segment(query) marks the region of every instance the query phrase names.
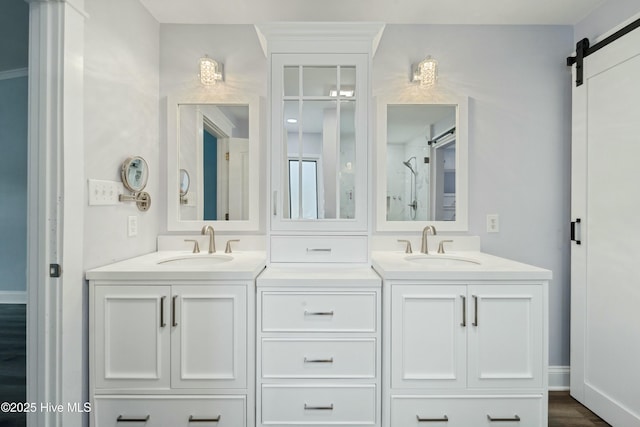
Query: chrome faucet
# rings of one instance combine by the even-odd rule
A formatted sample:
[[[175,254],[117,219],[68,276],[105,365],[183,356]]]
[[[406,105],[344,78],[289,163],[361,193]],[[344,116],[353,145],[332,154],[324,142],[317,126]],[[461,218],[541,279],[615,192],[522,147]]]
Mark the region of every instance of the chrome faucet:
[[[428,254],[427,235],[430,230],[432,235],[437,235],[436,230],[434,226],[430,225],[425,227],[424,228],[422,232],[421,253]]]
[[[216,252],[215,245],[215,233],[214,229],[211,225],[207,225],[202,228],[202,230],[201,234],[204,235],[209,235],[209,248],[208,253],[214,253]]]

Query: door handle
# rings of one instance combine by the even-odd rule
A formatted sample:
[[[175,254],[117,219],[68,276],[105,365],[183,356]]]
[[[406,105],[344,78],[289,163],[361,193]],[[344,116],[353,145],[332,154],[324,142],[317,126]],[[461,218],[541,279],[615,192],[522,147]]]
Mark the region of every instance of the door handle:
[[[466,297],[463,295],[461,295],[462,303],[462,321],[460,325],[460,326],[465,327],[466,327]]]
[[[577,239],[576,238],[576,228],[577,224],[581,224],[581,220],[580,218],[576,218],[576,220],[571,222],[571,232],[570,239],[571,241],[575,241],[577,245],[581,245],[581,240]]]

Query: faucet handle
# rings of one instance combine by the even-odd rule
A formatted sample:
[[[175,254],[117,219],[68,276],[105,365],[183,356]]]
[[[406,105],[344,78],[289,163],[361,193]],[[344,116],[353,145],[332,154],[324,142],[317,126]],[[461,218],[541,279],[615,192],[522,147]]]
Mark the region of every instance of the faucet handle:
[[[198,241],[194,239],[186,239],[183,241],[188,242],[193,242],[194,244],[193,250],[192,253],[200,253],[200,250]]]
[[[453,243],[453,240],[440,240],[438,248],[437,253],[442,254],[446,253],[445,252],[444,247],[444,243]]]
[[[227,241],[225,249],[225,253],[232,253],[231,242],[240,242],[240,240],[238,239],[232,239]]]
[[[412,252],[411,242],[408,240],[398,240],[399,243],[406,243],[405,252],[405,253],[409,254],[413,253]]]

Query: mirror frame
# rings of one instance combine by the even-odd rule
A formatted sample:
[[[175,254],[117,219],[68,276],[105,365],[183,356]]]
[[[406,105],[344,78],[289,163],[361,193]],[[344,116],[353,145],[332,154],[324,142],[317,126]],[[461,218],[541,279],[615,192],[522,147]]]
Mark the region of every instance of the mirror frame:
[[[260,162],[260,104],[258,96],[229,96],[206,93],[208,94],[178,95],[168,95],[167,100],[167,224],[168,231],[200,231],[204,225],[212,225],[216,231],[260,231],[260,172],[263,168]],[[201,104],[239,106],[249,106],[249,162],[251,166],[249,170],[249,216],[247,220],[194,220],[184,221],[180,219],[180,175],[178,130],[179,122],[179,106],[185,104]]]
[[[433,225],[438,232],[453,232],[468,231],[468,97],[439,97],[433,100],[426,97],[409,99],[406,97],[391,96],[378,98],[377,103],[376,182],[376,232],[416,232],[422,230],[425,226]],[[386,210],[387,176],[387,109],[389,105],[412,105],[410,104],[431,105],[457,105],[456,114],[456,221],[388,221]]]

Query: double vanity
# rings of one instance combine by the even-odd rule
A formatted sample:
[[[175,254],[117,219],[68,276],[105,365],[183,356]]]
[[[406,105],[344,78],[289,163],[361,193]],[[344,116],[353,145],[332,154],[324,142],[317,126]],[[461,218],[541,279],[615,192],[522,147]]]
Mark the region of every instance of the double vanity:
[[[231,254],[182,251],[161,251],[89,271],[90,291],[90,383],[93,426],[234,426],[238,427],[304,425],[327,426],[474,426],[489,425],[538,427],[546,425],[547,403],[548,271],[479,252],[450,250],[445,254],[408,254],[403,251],[373,251],[371,265],[266,266],[266,253],[258,251],[235,251]]]

